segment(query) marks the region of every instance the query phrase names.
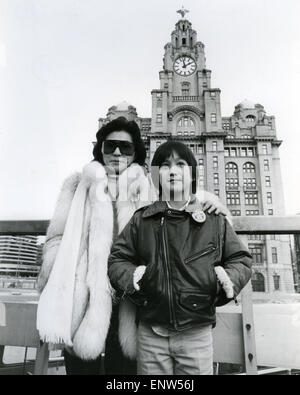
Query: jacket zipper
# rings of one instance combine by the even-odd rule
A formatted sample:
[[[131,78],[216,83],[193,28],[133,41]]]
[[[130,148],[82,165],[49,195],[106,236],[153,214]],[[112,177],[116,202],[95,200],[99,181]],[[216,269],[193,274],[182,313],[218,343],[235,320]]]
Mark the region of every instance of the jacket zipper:
[[[217,247],[209,247],[199,253],[195,254],[187,259],[185,261],[186,264],[191,262],[192,261],[205,255],[217,249],[215,248]]]
[[[171,320],[171,324],[173,324],[175,329],[177,329],[177,328],[173,306],[173,296],[171,288],[170,279],[170,269],[169,265],[168,258],[166,243],[166,236],[165,232],[166,232],[164,224],[165,217],[162,217],[161,222],[162,232],[162,236],[164,261],[166,270],[167,282],[167,289],[169,301],[169,311]]]

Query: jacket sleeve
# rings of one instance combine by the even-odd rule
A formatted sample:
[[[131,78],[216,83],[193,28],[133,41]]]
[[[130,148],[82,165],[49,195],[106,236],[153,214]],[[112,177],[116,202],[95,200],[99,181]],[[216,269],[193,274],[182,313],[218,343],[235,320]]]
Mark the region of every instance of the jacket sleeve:
[[[239,294],[251,278],[252,270],[251,268],[252,264],[252,257],[247,249],[240,240],[230,224],[228,220],[224,219],[224,225],[222,235],[221,246],[222,250],[221,263],[233,286],[234,298]],[[228,299],[223,289],[221,289],[217,299],[216,306],[221,306],[233,299]]]
[[[135,290],[133,284],[133,274],[137,267],[138,263],[137,248],[136,250],[137,242],[137,237],[138,227],[136,221],[136,213],[131,219],[119,236],[113,245],[108,261],[108,273],[112,286],[118,291],[131,295],[135,293]]]
[[[80,173],[75,173],[68,177],[64,182],[59,195],[54,212],[54,214],[50,222],[50,224],[47,230],[46,239],[43,249],[43,256],[42,265],[37,280],[37,290],[41,293],[48,281],[62,238],[74,194],[80,180]]]

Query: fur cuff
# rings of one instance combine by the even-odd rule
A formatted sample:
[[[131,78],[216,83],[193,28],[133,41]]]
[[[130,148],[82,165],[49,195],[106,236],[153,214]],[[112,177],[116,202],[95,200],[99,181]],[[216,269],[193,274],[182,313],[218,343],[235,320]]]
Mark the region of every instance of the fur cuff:
[[[224,289],[226,296],[228,299],[232,299],[234,297],[234,293],[233,284],[230,279],[227,273],[224,269],[224,268],[220,266],[216,266],[215,268],[215,272],[218,279],[221,284],[223,289]]]

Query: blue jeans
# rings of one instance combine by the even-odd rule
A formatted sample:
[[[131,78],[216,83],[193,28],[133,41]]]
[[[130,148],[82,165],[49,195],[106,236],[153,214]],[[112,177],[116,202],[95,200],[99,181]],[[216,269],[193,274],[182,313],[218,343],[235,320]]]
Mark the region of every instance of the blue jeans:
[[[137,367],[138,375],[213,375],[213,355],[212,326],[199,327],[199,326],[173,334],[169,336],[162,336],[153,331],[152,327],[145,323],[140,322],[138,330],[137,357]]]

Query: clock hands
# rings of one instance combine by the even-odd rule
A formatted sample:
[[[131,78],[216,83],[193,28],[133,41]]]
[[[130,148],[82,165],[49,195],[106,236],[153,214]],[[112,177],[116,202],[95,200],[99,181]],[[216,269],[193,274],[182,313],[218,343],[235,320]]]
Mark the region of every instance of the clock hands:
[[[185,65],[187,66],[194,63],[195,62],[191,61],[190,62]]]

